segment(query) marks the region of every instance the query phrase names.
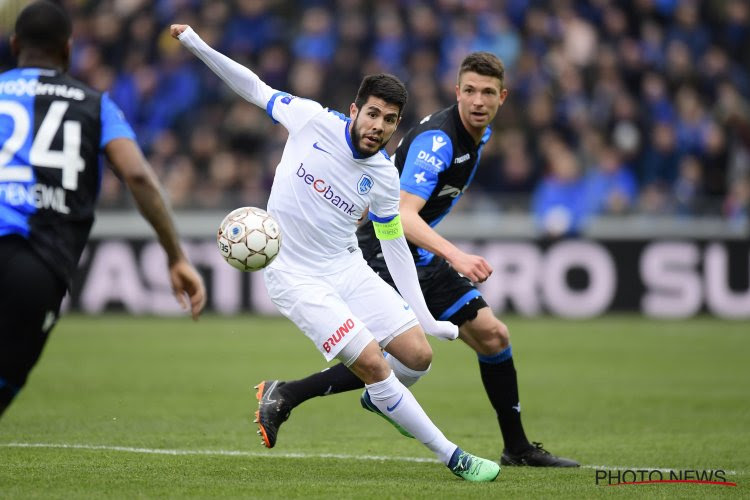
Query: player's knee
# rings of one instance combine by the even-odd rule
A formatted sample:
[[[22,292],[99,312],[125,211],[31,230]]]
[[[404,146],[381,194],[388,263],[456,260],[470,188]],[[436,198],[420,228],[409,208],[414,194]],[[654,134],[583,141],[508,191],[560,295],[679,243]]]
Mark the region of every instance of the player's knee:
[[[499,338],[501,343],[501,347],[504,348],[510,345],[510,333],[508,327],[502,321],[498,320],[496,325],[497,331],[497,335]]]
[[[356,342],[349,342],[336,357],[354,372],[357,377],[367,384],[378,382],[386,379],[390,373],[391,369],[389,365],[384,359],[379,348],[373,343],[361,350],[356,346]]]
[[[427,371],[431,364],[433,356],[433,352],[431,346],[427,343],[426,343],[415,351],[411,357],[410,355],[410,361],[407,366],[413,370],[422,371]]]
[[[480,335],[475,336],[478,341],[480,354],[491,355],[499,352],[510,346],[510,335],[508,327],[501,321],[496,319],[484,328]]]
[[[397,337],[385,347],[386,351],[397,358],[404,366],[411,370],[420,371],[424,371],[428,369],[431,364],[433,356],[433,352],[431,347],[424,334],[421,330],[415,329]]]
[[[382,357],[372,359],[368,358],[364,359],[361,356],[357,361],[355,366],[353,366],[355,373],[360,379],[366,383],[375,383],[386,379],[391,371],[390,366],[385,362]]]

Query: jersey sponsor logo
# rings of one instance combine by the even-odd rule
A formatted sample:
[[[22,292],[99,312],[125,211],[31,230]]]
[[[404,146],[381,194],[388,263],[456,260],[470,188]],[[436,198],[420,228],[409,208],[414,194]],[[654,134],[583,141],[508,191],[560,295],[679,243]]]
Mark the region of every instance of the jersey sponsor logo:
[[[426,151],[420,150],[417,156],[415,163],[426,170],[432,171],[436,173],[440,172],[444,164],[443,160],[442,160]]]
[[[66,203],[66,195],[65,190],[61,187],[50,186],[43,184],[38,184],[26,185],[14,182],[8,183],[0,183],[0,205],[4,205],[16,207],[33,206],[39,209],[50,209],[62,214],[70,214],[70,209]]]
[[[443,136],[437,135],[439,136],[434,136],[432,139],[432,152],[436,152],[447,144],[447,142]]]
[[[331,352],[332,348],[338,344],[354,327],[354,323],[353,319],[349,318],[340,326],[336,330],[323,344],[323,348],[325,351],[327,353]]]
[[[460,164],[464,162],[469,160],[471,155],[469,154],[471,153],[467,153],[459,157],[454,160],[454,164]]]
[[[462,194],[463,190],[453,186],[449,185],[445,185],[438,194],[438,197],[443,196],[449,196],[455,198]]]
[[[19,78],[15,80],[9,80],[0,82],[0,94],[20,97],[24,95],[31,96],[50,96],[59,97],[81,101],[85,99],[85,93],[82,89],[61,84],[41,83],[36,79],[27,79]]]
[[[287,105],[290,104],[291,101],[296,98],[296,96],[288,95],[286,95],[286,96],[278,100],[282,103]]]
[[[425,172],[423,171],[413,175],[416,183],[419,184],[423,182],[426,182]]]
[[[361,215],[356,210],[354,203],[343,199],[340,195],[336,194],[333,188],[324,179],[316,178],[311,174],[307,173],[302,162],[296,173],[297,177],[310,187],[327,201],[347,215],[351,216],[358,219]]]
[[[367,194],[373,188],[374,182],[372,178],[367,174],[363,174],[359,180],[357,186],[358,193],[361,195]]]

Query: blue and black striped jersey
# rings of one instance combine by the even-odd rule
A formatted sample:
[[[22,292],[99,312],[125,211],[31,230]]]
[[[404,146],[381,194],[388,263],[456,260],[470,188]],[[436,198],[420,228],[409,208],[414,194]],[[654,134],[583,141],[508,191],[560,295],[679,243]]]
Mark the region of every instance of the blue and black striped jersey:
[[[456,104],[426,117],[416,126],[409,130],[397,147],[394,157],[394,162],[400,173],[400,189],[427,200],[419,214],[431,227],[435,227],[450,211],[463,194],[473,179],[480,159],[483,146],[492,134],[489,126],[479,144],[475,144],[474,140],[462,124]],[[380,252],[379,244],[369,223],[363,223],[358,232],[359,245],[368,260]],[[409,244],[417,266],[426,265],[432,260],[435,254]]]
[[[66,284],[70,282],[90,232],[101,180],[101,151],[111,140],[122,137],[135,140],[135,135],[119,109],[107,95],[93,90],[67,75],[53,70],[37,68],[18,68],[0,74],[0,223],[0,235],[17,234],[28,239],[32,247]]]

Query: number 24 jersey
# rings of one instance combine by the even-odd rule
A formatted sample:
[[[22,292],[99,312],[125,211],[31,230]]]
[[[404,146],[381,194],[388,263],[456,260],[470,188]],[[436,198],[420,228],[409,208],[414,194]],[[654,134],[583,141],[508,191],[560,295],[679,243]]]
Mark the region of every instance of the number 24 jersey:
[[[71,77],[53,70],[34,68],[18,68],[0,74],[0,219],[0,237],[11,234],[21,235],[64,282],[69,284],[89,235],[94,218],[94,211],[101,180],[100,153],[111,140],[122,137],[134,140],[135,135],[118,108],[107,95],[93,90]]]

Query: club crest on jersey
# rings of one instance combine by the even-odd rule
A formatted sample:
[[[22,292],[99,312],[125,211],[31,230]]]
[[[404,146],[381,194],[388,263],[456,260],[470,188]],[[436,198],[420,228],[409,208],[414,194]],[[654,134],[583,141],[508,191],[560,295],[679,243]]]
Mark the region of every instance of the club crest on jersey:
[[[358,193],[361,195],[367,194],[371,189],[374,183],[371,177],[367,174],[363,174],[359,180],[357,186]]]
[[[444,137],[440,135],[439,135],[432,137],[432,152],[436,152],[440,149],[447,144]]]

